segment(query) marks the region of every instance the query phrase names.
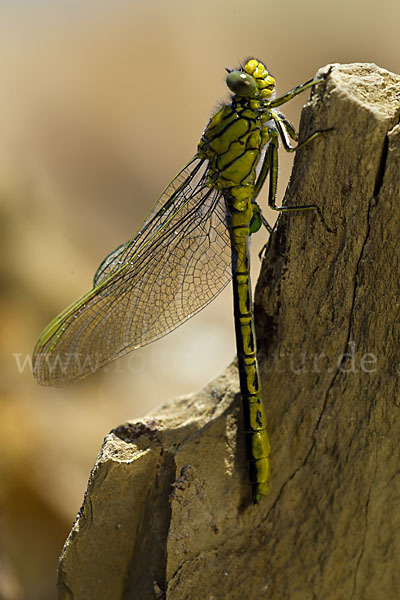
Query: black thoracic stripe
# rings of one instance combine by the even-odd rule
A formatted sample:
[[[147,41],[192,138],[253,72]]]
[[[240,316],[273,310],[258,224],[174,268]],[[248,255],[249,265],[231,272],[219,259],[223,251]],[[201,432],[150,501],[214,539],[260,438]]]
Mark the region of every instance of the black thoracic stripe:
[[[231,121],[217,133],[212,137],[210,138],[205,138],[209,143],[220,137],[226,132],[230,129],[229,128],[238,122],[238,120],[233,120],[235,121]],[[248,128],[247,132],[244,132],[241,137],[249,132],[251,128],[249,121],[250,120],[246,118],[242,118],[240,119],[245,121],[248,127]]]
[[[249,229],[249,225],[247,224],[241,224],[237,225],[232,225],[231,228],[232,230],[243,229]]]
[[[251,148],[249,148],[244,147],[244,151],[239,155],[238,155],[233,159],[230,162],[226,163],[222,169],[222,172],[229,167],[236,161],[244,156],[250,149]],[[220,155],[220,157],[222,157],[226,154],[229,154],[231,151],[232,142],[229,147],[227,151]]]
[[[251,148],[245,148],[244,152],[236,157],[230,162],[225,165],[219,172],[222,174],[221,178],[224,179],[223,174],[225,170],[231,166],[236,162],[242,158],[249,151],[254,150]],[[253,163],[250,167],[249,165],[249,170],[246,172],[241,180],[239,185],[247,178],[252,171],[254,166],[254,160]],[[229,153],[231,145],[230,147],[229,145],[229,149],[224,153],[223,154]],[[247,135],[248,131],[247,133],[243,135]]]

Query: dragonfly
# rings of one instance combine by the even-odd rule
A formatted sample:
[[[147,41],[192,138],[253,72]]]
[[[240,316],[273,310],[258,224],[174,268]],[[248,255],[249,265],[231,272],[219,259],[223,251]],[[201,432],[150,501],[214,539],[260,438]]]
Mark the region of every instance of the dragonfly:
[[[239,379],[243,407],[245,442],[249,466],[253,501],[256,505],[269,491],[270,463],[270,447],[258,365],[250,275],[249,239],[263,226],[271,233],[272,229],[263,215],[256,199],[269,175],[268,205],[274,210],[284,212],[319,210],[316,205],[277,206],[278,156],[279,139],[287,152],[298,151],[322,132],[315,132],[303,142],[292,147],[291,141],[298,142],[298,135],[294,127],[278,109],[297,95],[323,81],[324,77],[315,77],[275,99],[275,80],[264,63],[255,58],[248,58],[236,69],[227,69],[226,83],[231,93],[230,101],[220,107],[211,117],[203,133],[195,155],[164,190],[132,239],[118,247],[103,260],[94,276],[93,288],[53,319],[40,335],[33,354],[33,374],[39,384],[59,386],[84,377],[129,352],[166,335],[206,306],[232,281],[234,316]]]

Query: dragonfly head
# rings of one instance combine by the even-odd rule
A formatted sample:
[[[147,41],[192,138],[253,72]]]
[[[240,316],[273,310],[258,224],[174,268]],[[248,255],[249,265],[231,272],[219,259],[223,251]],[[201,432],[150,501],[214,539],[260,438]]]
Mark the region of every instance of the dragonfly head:
[[[268,99],[273,95],[275,88],[275,80],[269,73],[265,65],[256,59],[250,59],[238,70],[225,69],[229,72],[226,78],[226,82],[230,90],[237,96],[261,99]]]

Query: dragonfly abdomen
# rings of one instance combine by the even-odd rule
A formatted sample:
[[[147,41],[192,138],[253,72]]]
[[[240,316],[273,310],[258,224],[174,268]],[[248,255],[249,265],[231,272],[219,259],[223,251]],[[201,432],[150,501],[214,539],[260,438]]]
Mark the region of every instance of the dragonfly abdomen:
[[[253,308],[250,277],[249,237],[250,233],[249,226],[252,213],[252,204],[250,203],[245,211],[237,211],[228,195],[225,200],[230,217],[230,229],[232,260],[232,274],[234,305],[235,327],[239,374],[244,416],[244,425],[247,455],[250,465],[250,476],[254,504],[258,503],[262,496],[267,494],[269,490],[268,482],[270,469],[269,462],[270,447],[268,438],[266,417],[261,396],[261,385],[256,354],[256,340],[254,327]]]

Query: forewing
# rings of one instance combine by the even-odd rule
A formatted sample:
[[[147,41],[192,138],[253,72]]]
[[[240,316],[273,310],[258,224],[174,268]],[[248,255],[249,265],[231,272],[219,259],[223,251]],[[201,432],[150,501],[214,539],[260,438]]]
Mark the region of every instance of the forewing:
[[[94,289],[68,308],[45,329],[37,345],[34,355],[34,374],[39,383],[47,385],[60,385],[85,376],[111,361],[170,332],[204,307],[227,285],[231,278],[231,262],[229,232],[227,228],[225,203],[221,193],[205,185],[204,165],[192,174],[199,164],[195,162],[172,182],[149,214],[136,236],[129,242],[119,247],[105,259],[96,274]]]
[[[206,178],[204,161],[194,157],[190,162],[170,183],[165,189],[156,203],[147,215],[133,238],[115,249],[102,261],[94,276],[94,287],[122,265],[130,260],[130,258],[143,249],[177,212],[185,205],[187,201],[199,188],[204,183]]]

